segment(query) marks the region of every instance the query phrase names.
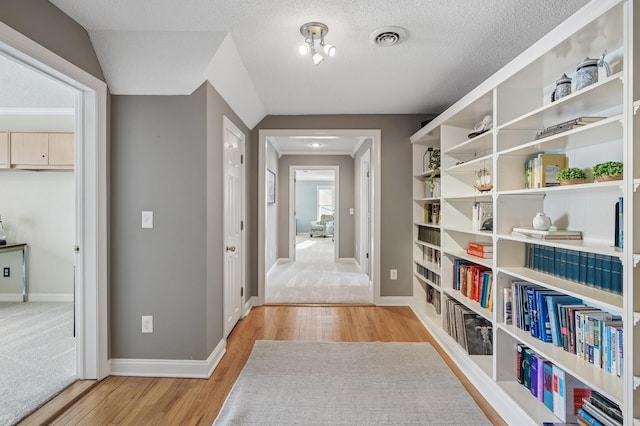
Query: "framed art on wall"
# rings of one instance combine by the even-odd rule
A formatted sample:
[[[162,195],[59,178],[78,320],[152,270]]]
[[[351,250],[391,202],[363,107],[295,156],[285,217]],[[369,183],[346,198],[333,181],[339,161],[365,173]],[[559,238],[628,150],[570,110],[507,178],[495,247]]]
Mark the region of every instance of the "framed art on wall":
[[[266,195],[267,205],[271,205],[275,204],[276,198],[276,177],[275,173],[267,169],[266,182]]]

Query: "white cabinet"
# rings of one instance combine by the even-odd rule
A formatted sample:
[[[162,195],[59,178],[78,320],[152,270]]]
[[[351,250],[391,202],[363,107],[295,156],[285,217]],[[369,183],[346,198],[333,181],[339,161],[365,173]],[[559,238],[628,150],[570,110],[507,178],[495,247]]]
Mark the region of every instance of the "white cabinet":
[[[74,165],[74,134],[66,132],[10,132],[10,163],[12,168],[41,169],[72,169]]]
[[[620,406],[627,425],[640,420],[640,390],[635,387],[640,381],[640,291],[633,288],[640,283],[640,215],[640,151],[633,146],[640,138],[640,40],[635,34],[640,33],[640,1],[593,1],[411,137],[414,149],[414,189],[421,178],[415,171],[426,146],[440,146],[442,154],[441,177],[442,182],[440,234],[442,315],[434,318],[419,291],[414,294],[414,309],[441,345],[508,423],[522,422],[523,416],[533,423],[561,421],[515,380],[516,347],[522,344]],[[503,294],[518,281],[581,299],[585,304],[622,317],[624,338],[624,374],[610,373],[549,342],[532,337],[531,333],[505,321]],[[469,355],[446,331],[447,309],[450,299],[490,321],[493,333],[492,355]],[[583,185],[528,187],[526,165],[541,153],[564,153],[570,166],[586,170],[588,177]],[[605,52],[612,72],[607,76],[601,68],[598,81],[552,103],[551,94],[562,73],[575,78],[576,65],[586,57],[598,57]],[[567,254],[619,265],[621,288],[616,291],[601,274],[596,284],[552,265],[562,265]],[[485,306],[456,287],[458,264],[467,262],[492,274],[491,305]],[[511,233],[514,227],[530,226],[536,212],[545,212],[559,229],[582,230],[582,240],[542,240]],[[604,161],[619,161],[624,163],[624,178],[616,182],[594,182],[589,170]],[[537,135],[551,126],[584,116],[601,118],[597,121],[543,137]],[[491,228],[477,228],[473,208],[481,204],[491,209],[493,217]],[[623,248],[615,247],[615,204],[623,200]],[[480,243],[492,248],[492,256],[481,258],[466,254],[468,243]],[[532,267],[533,249],[551,255],[549,267]],[[472,133],[487,115],[492,119],[492,129],[476,136]],[[431,200],[419,200],[414,190],[414,228],[418,228],[420,205]],[[480,174],[490,176],[490,188],[477,189]],[[592,263],[575,264],[580,273],[599,270]]]

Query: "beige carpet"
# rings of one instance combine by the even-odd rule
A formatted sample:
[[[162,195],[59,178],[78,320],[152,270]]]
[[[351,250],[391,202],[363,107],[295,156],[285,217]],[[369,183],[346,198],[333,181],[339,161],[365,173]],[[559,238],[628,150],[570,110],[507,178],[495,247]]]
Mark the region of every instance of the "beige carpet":
[[[489,425],[488,420],[431,345],[427,343],[342,343],[275,341],[256,341],[252,353],[213,425],[473,425]]]
[[[368,276],[362,273],[356,264],[350,263],[335,263],[334,244],[331,238],[311,238],[307,235],[297,235],[296,240],[296,262],[276,265],[268,275],[265,287],[265,303],[373,303],[373,288]]]

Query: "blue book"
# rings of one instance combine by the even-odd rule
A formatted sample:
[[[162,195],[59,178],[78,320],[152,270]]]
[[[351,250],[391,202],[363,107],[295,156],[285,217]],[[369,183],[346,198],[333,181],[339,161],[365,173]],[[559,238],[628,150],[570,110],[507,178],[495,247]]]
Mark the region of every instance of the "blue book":
[[[562,248],[555,248],[554,259],[554,267],[556,275],[564,279],[569,279],[569,276],[567,272],[567,263],[568,249]]]
[[[617,329],[618,347],[618,360],[617,365],[618,367],[617,376],[622,377],[624,373],[623,366],[624,353],[623,348],[623,337],[624,332],[622,327]]]
[[[578,414],[586,421],[594,426],[602,426],[602,424],[589,414],[582,408],[578,409]]]
[[[533,244],[533,269],[537,271],[541,271],[542,269],[542,263],[541,246],[537,244]]]
[[[538,372],[539,364],[538,359],[539,361],[538,355],[534,353],[531,353],[530,358],[530,390],[531,394],[537,398],[538,392]]]
[[[544,379],[543,396],[543,403],[549,410],[553,412],[553,366],[551,362],[545,361],[543,365],[543,375]]]
[[[545,297],[553,295],[562,296],[562,293],[551,290],[545,289],[536,291],[536,304],[538,316],[538,338],[545,342],[552,342],[550,322],[549,314]]]
[[[538,322],[539,318],[537,306],[537,302],[536,298],[535,291],[540,289],[544,289],[543,287],[531,285],[526,287],[526,298],[527,308],[529,315],[529,330],[532,337],[539,338],[539,326]]]
[[[605,255],[601,254],[593,254],[594,260],[594,277],[593,286],[598,289],[604,289],[603,280],[603,266]]]
[[[553,247],[545,246],[542,247],[543,263],[543,272],[549,274],[553,274],[554,255],[554,251]]]
[[[617,294],[622,294],[623,286],[623,268],[621,260],[617,257],[613,257],[611,262],[612,264],[612,281],[611,285],[612,291]]]
[[[587,284],[587,272],[588,268],[587,253],[585,252],[578,252],[579,260],[579,271],[578,282],[585,284]]]
[[[567,249],[567,267],[568,279],[575,282],[580,282],[581,269],[580,260],[580,252],[573,250]]]
[[[563,304],[579,304],[583,302],[578,298],[566,295],[549,295],[545,296],[547,312],[549,318],[549,322],[552,345],[563,347],[563,342],[561,326],[562,321],[559,317],[558,305]]]
[[[613,262],[615,258],[611,256],[607,256],[603,255],[602,272],[602,276],[601,283],[602,289],[609,292],[613,292],[613,285],[612,287],[613,280],[612,273],[613,266]]]
[[[596,271],[595,262],[595,253],[585,253],[586,257],[586,284],[594,288],[596,283],[595,280],[595,269]]]

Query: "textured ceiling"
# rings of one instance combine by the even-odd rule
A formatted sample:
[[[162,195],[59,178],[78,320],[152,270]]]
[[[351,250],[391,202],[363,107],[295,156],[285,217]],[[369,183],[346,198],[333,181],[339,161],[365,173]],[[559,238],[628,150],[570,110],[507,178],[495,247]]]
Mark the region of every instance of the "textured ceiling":
[[[113,93],[184,93],[194,89],[206,79],[206,64],[212,62],[223,37],[230,35],[240,60],[235,73],[251,82],[247,90],[256,92],[236,101],[232,92],[213,83],[235,110],[242,103],[261,104],[249,113],[240,115],[251,128],[257,115],[275,114],[426,113],[436,113],[445,109],[528,47],[585,4],[587,0],[459,0],[320,0],[313,2],[294,0],[83,0],[50,0],[88,30],[111,89]],[[314,67],[310,58],[298,55],[297,46],[303,41],[298,28],[307,21],[322,21],[330,27],[326,41],[337,46],[337,55]],[[372,45],[367,38],[374,29],[391,25],[403,26],[408,32],[408,38],[396,47],[384,48]],[[232,80],[227,72],[224,81]]]

